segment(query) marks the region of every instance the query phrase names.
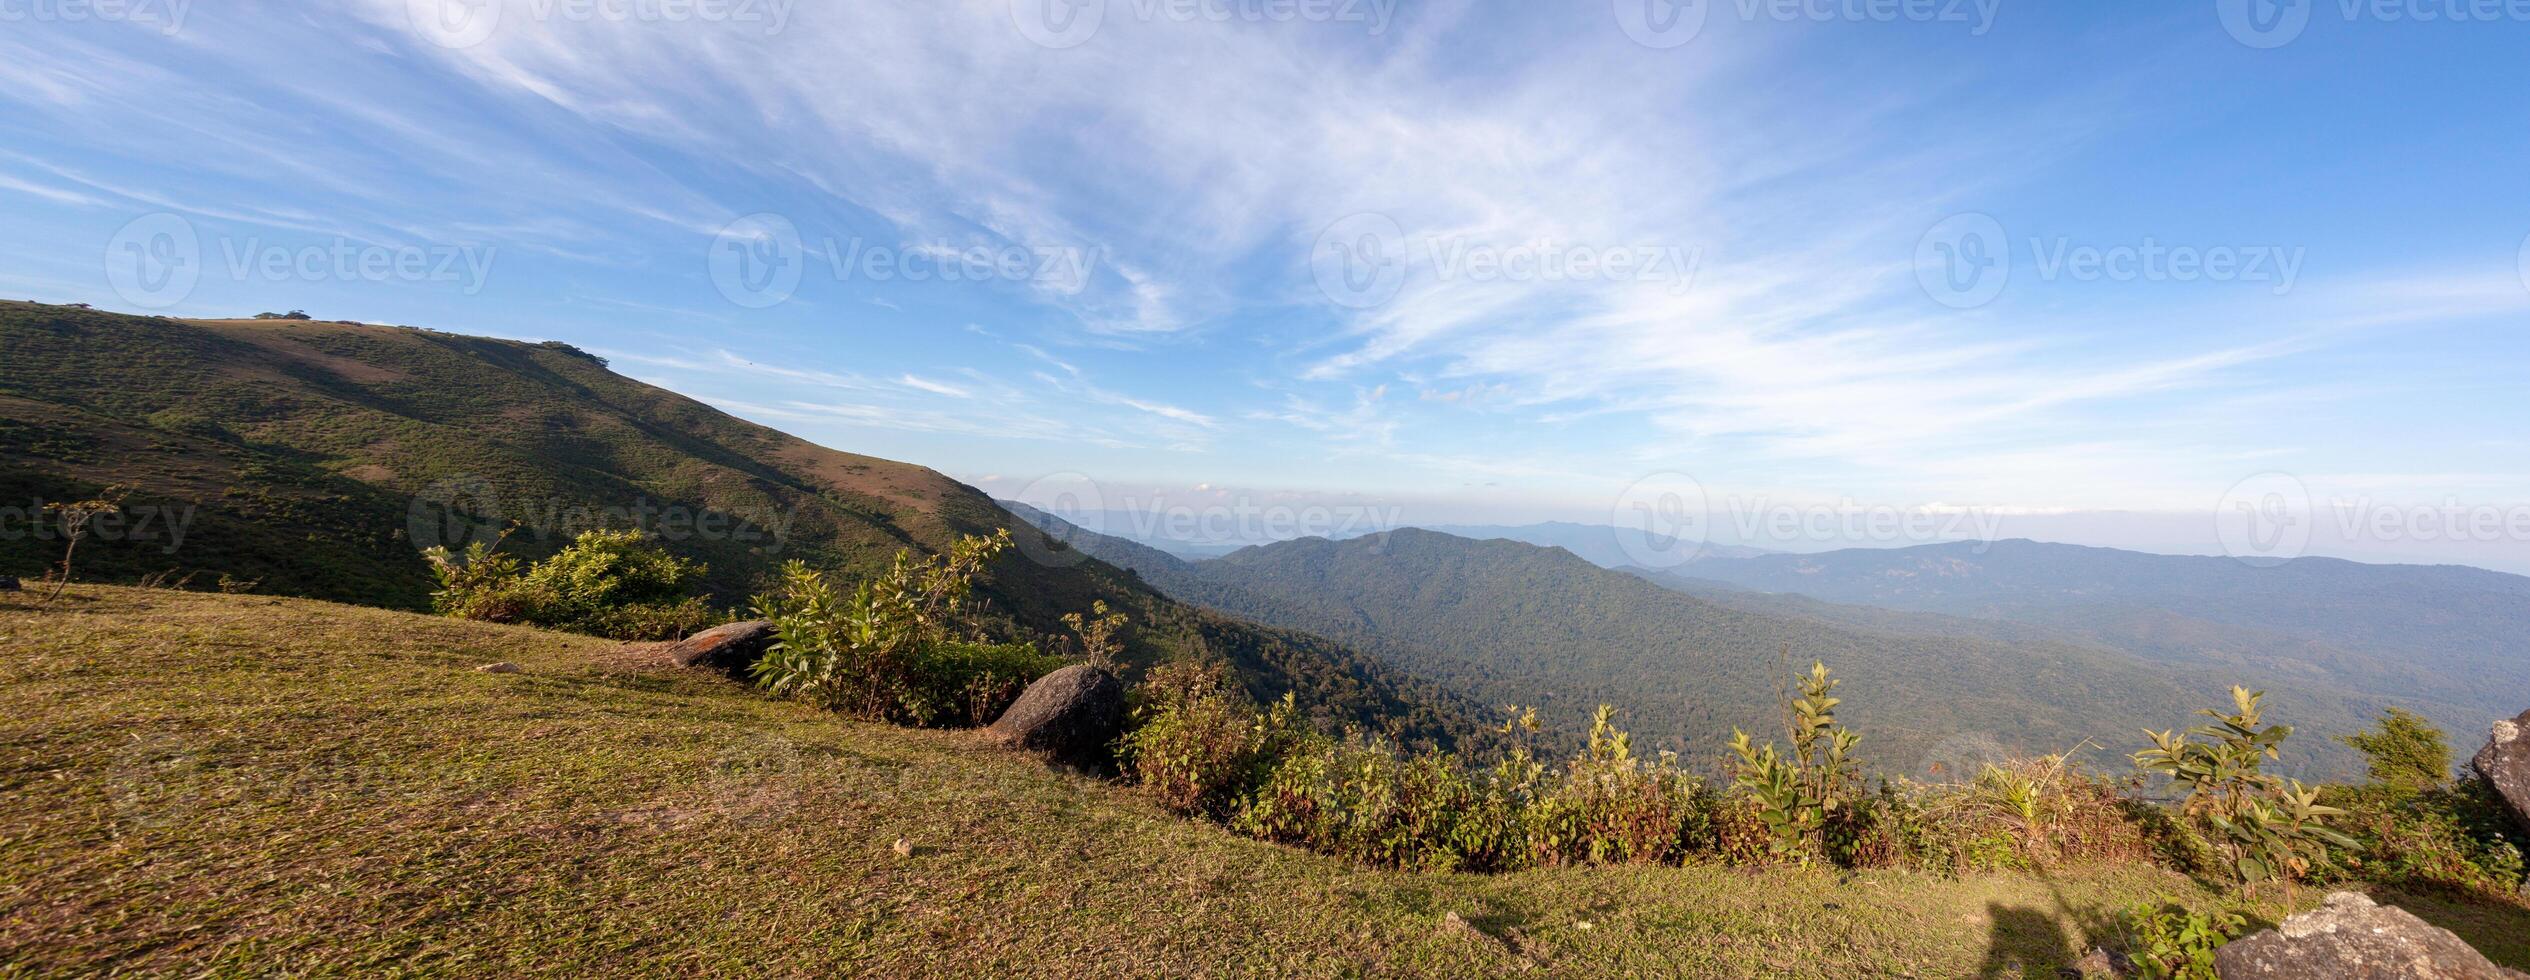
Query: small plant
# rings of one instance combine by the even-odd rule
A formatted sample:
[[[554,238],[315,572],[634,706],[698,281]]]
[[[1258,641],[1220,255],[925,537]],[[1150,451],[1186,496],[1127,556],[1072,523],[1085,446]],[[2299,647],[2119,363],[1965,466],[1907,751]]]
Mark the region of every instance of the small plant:
[[[2366,755],[2368,774],[2372,782],[2409,794],[2444,785],[2451,773],[2451,751],[2444,733],[2421,716],[2402,708],[2388,707],[2374,728],[2337,738]]]
[[[2187,791],[2186,814],[2206,822],[2230,872],[2246,887],[2271,880],[2283,883],[2289,903],[2294,882],[2307,871],[2325,846],[2354,847],[2354,841],[2324,826],[2324,819],[2342,812],[2317,802],[2319,791],[2262,772],[2263,761],[2280,757],[2280,745],[2293,729],[2283,725],[2263,725],[2260,708],[2263,693],[2234,686],[2232,713],[2207,708],[2198,713],[2216,720],[2180,734],[2146,731],[2154,744],[2132,756],[2139,767],[2166,775]]]
[[[2156,908],[2148,904],[2135,907],[2124,916],[2127,952],[2136,974],[2156,980],[2217,980],[2213,959],[2218,949],[2247,930],[2244,917],[2230,912],[2200,913],[2174,906]]]
[[[1731,748],[1738,758],[1733,785],[1755,803],[1759,818],[1776,838],[1772,850],[1779,856],[1793,855],[1806,843],[1824,846],[1827,826],[1862,795],[1854,751],[1861,736],[1836,724],[1834,709],[1842,702],[1831,693],[1839,683],[1822,661],[1798,681],[1800,695],[1786,703],[1786,721],[1793,749],[1789,756],[1782,755],[1772,743],[1756,746],[1745,731],[1735,729]]]
[[[1111,671],[1117,667],[1122,647],[1115,635],[1128,620],[1124,613],[1111,614],[1105,600],[1095,600],[1089,615],[1085,617],[1079,613],[1065,614],[1061,621],[1074,632],[1080,644],[1084,662],[1094,667]]]
[[[84,501],[46,504],[44,510],[57,520],[66,542],[63,556],[53,574],[54,587],[43,603],[49,605],[59,598],[73,578],[75,554],[79,545],[88,535],[96,518],[121,512],[121,504],[129,495],[128,488],[118,485],[106,488],[97,498]]]

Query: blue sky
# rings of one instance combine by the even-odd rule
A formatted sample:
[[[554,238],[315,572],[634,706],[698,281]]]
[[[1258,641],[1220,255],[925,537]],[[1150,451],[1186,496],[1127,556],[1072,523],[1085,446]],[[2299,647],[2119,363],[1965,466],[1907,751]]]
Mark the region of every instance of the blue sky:
[[[520,0],[150,3],[116,14],[58,0],[0,0],[0,294],[201,316],[276,310],[580,344],[631,374],[834,447],[927,464],[1006,496],[1094,490],[1108,508],[1156,500],[1377,508],[1423,523],[1621,520],[1646,487],[1692,486],[1721,538],[1731,508],[1813,507],[1983,513],[2041,537],[2117,538],[2102,512],[2150,513],[2170,540],[2094,541],[2190,551],[2244,487],[2288,486],[2318,510],[2418,506],[2505,518],[2530,505],[2530,258],[2530,6],[2241,0],[2114,5],[1959,2],[1457,3],[1051,0],[837,3]],[[2318,552],[2530,565],[2513,531],[2451,536],[2320,519]],[[195,266],[172,287],[131,267],[171,240]]]

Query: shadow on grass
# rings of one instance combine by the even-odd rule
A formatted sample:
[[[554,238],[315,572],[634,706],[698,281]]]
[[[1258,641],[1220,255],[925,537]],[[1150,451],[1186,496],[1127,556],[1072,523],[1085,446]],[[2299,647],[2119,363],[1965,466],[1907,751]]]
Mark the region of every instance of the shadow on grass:
[[[1992,929],[1988,952],[1977,973],[1978,977],[2052,977],[2058,969],[2070,964],[2077,958],[2059,914],[2034,907],[1988,903],[1987,913]]]
[[[2373,896],[2379,903],[2400,907],[2431,924],[2451,931],[2498,965],[2530,971],[2530,906],[2436,888],[2388,887],[2375,891]]]

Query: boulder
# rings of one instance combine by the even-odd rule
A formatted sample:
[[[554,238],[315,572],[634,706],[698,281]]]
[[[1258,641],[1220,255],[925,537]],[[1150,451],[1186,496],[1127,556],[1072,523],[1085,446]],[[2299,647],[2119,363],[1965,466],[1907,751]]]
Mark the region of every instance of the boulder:
[[[496,674],[513,674],[522,672],[522,668],[512,662],[502,661],[481,665],[476,668],[477,672]]]
[[[2474,757],[2473,765],[2477,772],[2486,778],[2502,798],[2516,820],[2525,831],[2530,831],[2530,711],[2510,720],[2499,720],[2493,724],[2490,740]]]
[[[717,627],[665,646],[660,653],[677,666],[706,666],[736,677],[744,677],[746,673],[776,641],[774,625],[766,621],[745,621]]]
[[[2288,917],[2277,927],[2226,944],[2216,953],[2215,972],[2224,980],[2251,978],[2331,978],[2335,980],[2383,980],[2402,977],[2417,980],[2530,980],[2530,976],[2497,966],[2449,931],[2431,925],[2399,908],[2379,905],[2358,893],[2342,892],[2329,895],[2320,909]]]
[[[0,575],[0,592],[20,592],[22,587],[19,579],[13,576]]]
[[[1094,763],[1106,759],[1110,745],[1121,732],[1125,706],[1125,688],[1119,679],[1107,670],[1084,664],[1061,668],[1035,681],[989,729],[1007,742],[1075,763]]]

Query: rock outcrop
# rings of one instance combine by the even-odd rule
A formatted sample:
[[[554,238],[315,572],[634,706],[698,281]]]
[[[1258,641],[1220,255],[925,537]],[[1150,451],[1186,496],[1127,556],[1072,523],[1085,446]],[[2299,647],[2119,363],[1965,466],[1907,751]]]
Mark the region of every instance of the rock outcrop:
[[[2530,710],[2513,719],[2495,721],[2488,743],[2473,758],[2473,767],[2490,782],[2505,802],[2515,819],[2525,831],[2530,831]]]
[[[1034,682],[990,728],[994,734],[1010,743],[1077,764],[1094,764],[1107,759],[1110,745],[1121,733],[1125,704],[1125,688],[1113,673],[1084,663],[1059,669]]]
[[[717,627],[660,648],[660,655],[678,666],[704,666],[741,679],[776,641],[773,624],[766,621],[745,621]]]
[[[2225,980],[2257,978],[2328,978],[2343,980],[2530,980],[2530,976],[2497,966],[2452,933],[2429,924],[2400,908],[2378,905],[2362,894],[2342,892],[2329,895],[2321,908],[2286,918],[2279,926],[2226,944],[2216,953],[2216,973]]]

